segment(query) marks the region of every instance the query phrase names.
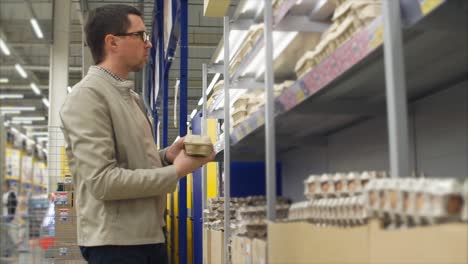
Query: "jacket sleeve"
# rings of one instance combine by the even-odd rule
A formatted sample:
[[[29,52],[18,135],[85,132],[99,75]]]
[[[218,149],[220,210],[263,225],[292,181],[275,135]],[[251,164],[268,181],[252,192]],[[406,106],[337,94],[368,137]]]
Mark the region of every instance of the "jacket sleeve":
[[[60,112],[64,135],[72,154],[72,162],[90,193],[98,200],[110,200],[133,199],[163,195],[174,191],[177,184],[177,175],[175,167],[171,166],[155,169],[139,169],[131,170],[118,167],[116,159],[114,136],[111,116],[105,99],[97,92],[85,87],[79,87],[74,93],[70,94]]]
[[[168,166],[173,164],[171,163],[167,160],[165,154],[166,156],[166,152],[168,148],[165,148],[159,151],[160,159],[162,163],[163,166]]]

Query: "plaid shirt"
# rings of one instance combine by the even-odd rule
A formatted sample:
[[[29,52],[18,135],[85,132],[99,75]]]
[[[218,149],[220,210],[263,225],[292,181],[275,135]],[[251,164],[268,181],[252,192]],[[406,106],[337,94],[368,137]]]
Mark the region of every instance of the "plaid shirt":
[[[106,73],[116,80],[121,82],[126,81],[115,74],[108,70],[99,66],[94,66],[97,68],[102,71]]]

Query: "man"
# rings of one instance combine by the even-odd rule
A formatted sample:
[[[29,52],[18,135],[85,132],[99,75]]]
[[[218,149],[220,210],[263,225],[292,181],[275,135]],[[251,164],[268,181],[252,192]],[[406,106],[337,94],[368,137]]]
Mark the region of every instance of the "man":
[[[158,151],[154,143],[152,128],[138,96],[132,91],[133,83],[127,80],[129,72],[141,71],[148,58],[151,46],[141,14],[137,9],[124,5],[107,5],[91,11],[85,29],[86,39],[96,65],[91,66],[87,74],[72,90],[68,96],[60,112],[65,139],[67,143],[66,149],[75,188],[78,240],[82,254],[89,263],[163,263],[165,252],[163,229],[164,223],[163,215],[166,194],[174,191],[178,180],[214,158],[214,154],[205,158],[187,156],[183,148],[183,138],[164,151]]]

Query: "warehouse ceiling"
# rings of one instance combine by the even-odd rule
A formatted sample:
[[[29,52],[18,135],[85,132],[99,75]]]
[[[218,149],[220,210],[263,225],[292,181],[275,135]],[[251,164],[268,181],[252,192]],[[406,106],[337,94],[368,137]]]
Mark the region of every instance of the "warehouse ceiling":
[[[21,116],[35,116],[46,117],[45,121],[34,121],[30,124],[9,124],[25,132],[47,130],[47,121],[48,109],[42,102],[43,97],[48,98],[50,57],[49,47],[53,41],[52,36],[53,14],[53,0],[0,0],[0,37],[5,43],[10,51],[9,57],[0,51],[0,95],[23,94],[24,99],[10,99],[0,98],[0,106],[14,106],[35,107],[35,111],[25,111],[4,115],[6,120]],[[189,46],[188,97],[189,102],[188,109],[189,113],[196,107],[201,94],[202,78],[201,65],[209,62],[222,36],[222,18],[211,18],[203,16],[203,0],[189,0],[189,27],[188,32]],[[82,10],[89,10],[106,4],[121,3],[132,5],[143,11],[146,27],[150,30],[153,13],[154,0],[122,0],[118,1],[102,0],[73,0],[70,20],[69,81],[71,87],[80,80],[81,76],[82,57],[81,53],[82,31]],[[169,141],[172,142],[178,134],[178,129],[173,128],[173,88],[179,76],[180,53],[178,48],[177,50],[170,74]],[[34,16],[37,20],[44,35],[44,39],[39,39],[35,34],[30,22]],[[24,80],[15,69],[15,64],[21,64],[29,76]],[[30,87],[30,83],[35,83],[41,91],[42,95],[36,95]],[[237,1],[232,1],[230,11],[232,13]]]

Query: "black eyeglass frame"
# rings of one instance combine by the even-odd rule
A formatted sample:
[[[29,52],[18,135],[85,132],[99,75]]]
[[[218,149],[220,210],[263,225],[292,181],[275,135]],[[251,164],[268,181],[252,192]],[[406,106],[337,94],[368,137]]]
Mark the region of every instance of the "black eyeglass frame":
[[[112,35],[119,36],[140,36],[143,41],[145,43],[150,40],[150,35],[145,31],[138,31],[136,32],[121,33],[115,34]]]

